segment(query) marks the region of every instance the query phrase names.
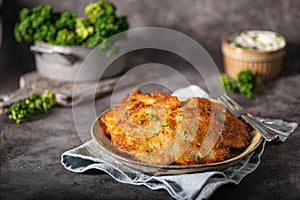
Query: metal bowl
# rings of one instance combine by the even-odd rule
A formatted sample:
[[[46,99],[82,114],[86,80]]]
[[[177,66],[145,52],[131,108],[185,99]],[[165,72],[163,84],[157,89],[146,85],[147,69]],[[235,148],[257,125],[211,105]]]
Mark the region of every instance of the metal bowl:
[[[35,42],[29,49],[34,53],[35,57],[35,62],[37,71],[43,76],[52,79],[62,81],[74,81],[76,78],[76,81],[94,81],[99,80],[98,71],[102,68],[107,66],[99,66],[99,62],[88,62],[89,64],[83,67],[88,68],[81,71],[77,74],[84,60],[88,55],[94,48],[89,47],[75,46],[59,46],[50,44],[43,42]],[[118,64],[117,68],[113,67],[108,68],[102,76],[101,78],[108,78],[113,77],[119,74],[123,71],[125,66],[124,62]]]

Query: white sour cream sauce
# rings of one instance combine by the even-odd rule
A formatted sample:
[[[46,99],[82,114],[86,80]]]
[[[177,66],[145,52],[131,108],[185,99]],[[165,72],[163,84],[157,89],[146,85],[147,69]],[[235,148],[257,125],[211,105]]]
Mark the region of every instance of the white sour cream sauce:
[[[269,31],[258,31],[254,30],[252,31],[243,31],[230,42],[230,45],[238,48],[242,48],[251,50],[266,51],[272,51],[277,50],[283,47],[284,47],[285,43],[286,43],[284,37],[281,35],[277,33]]]

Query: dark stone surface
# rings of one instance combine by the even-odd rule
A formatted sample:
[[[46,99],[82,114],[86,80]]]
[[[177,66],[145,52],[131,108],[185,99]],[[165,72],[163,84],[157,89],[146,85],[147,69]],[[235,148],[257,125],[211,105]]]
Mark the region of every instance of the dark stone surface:
[[[56,107],[47,116],[17,126],[5,116],[0,116],[1,127],[0,132],[0,162],[1,172],[0,187],[0,199],[126,199],[171,199],[167,192],[162,190],[154,191],[142,186],[133,186],[116,182],[106,174],[99,172],[93,172],[82,174],[75,174],[64,169],[60,163],[60,155],[66,150],[82,144],[75,129],[71,109]],[[256,171],[246,177],[238,186],[231,184],[220,187],[210,199],[300,199],[300,151],[299,147],[300,137],[300,128],[283,144],[272,143],[267,144],[261,163]],[[263,93],[256,95],[254,99],[248,100],[237,96],[238,100],[254,114],[267,117],[280,118],[300,122],[300,93],[294,90],[299,87],[300,75],[285,77],[261,86]],[[109,106],[110,96],[97,100],[97,108],[100,113]]]
[[[300,123],[300,53],[299,20],[300,1],[282,0],[271,1],[249,0],[241,1],[235,0],[215,1],[201,0],[175,1],[130,0],[126,1],[115,0],[121,14],[128,14],[132,27],[159,26],[175,29],[187,34],[201,43],[209,52],[221,70],[222,64],[220,49],[220,41],[223,34],[243,28],[259,28],[276,30],[284,35],[288,42],[288,51],[283,72],[280,78],[260,85],[261,92],[250,100],[237,96],[238,101],[256,115],[273,118],[280,118]],[[81,144],[74,125],[71,109],[67,108],[56,107],[47,116],[19,125],[15,124],[4,115],[0,116],[0,199],[172,199],[164,190],[153,191],[143,186],[133,186],[116,182],[106,174],[95,171],[83,174],[75,174],[64,169],[60,163],[60,156],[64,151]],[[300,128],[283,144],[271,143],[267,144],[261,163],[255,172],[249,175],[237,186],[231,184],[223,186],[214,193],[211,199],[300,199]],[[5,0],[3,9],[4,29],[4,36],[2,46],[0,50],[0,94],[18,88],[18,79],[20,75],[34,69],[33,57],[28,48],[29,44],[17,44],[12,36],[13,25],[17,18],[17,12],[24,6],[33,6],[42,0],[24,1],[11,1]],[[42,2],[51,4],[60,9],[67,9],[71,7],[80,13],[87,1],[52,1],[48,0]],[[97,100],[97,108],[100,113],[109,107],[111,98],[107,97]],[[199,79],[189,70],[185,70],[186,76],[194,82],[203,86],[203,81]],[[148,61],[157,58],[151,54],[140,58]],[[183,69],[186,63],[167,61],[168,64],[182,64]]]

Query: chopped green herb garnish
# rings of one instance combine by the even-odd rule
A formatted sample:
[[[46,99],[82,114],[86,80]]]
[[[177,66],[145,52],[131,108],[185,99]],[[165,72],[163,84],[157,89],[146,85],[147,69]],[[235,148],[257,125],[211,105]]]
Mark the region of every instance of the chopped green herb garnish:
[[[220,147],[221,143],[220,141],[219,143],[217,143],[216,147]]]
[[[149,93],[145,93],[145,96],[150,96],[150,94]]]
[[[181,117],[184,115],[181,113],[178,115]]]
[[[146,153],[149,154],[151,151],[148,149],[146,149]]]
[[[188,141],[185,137],[184,142],[187,143],[188,143]]]
[[[226,109],[222,109],[224,110],[221,112],[226,113]]]
[[[149,114],[148,117],[149,120],[151,120],[155,121],[157,119],[156,116],[152,115],[154,114]]]
[[[279,34],[276,34],[276,38],[281,39],[283,38],[283,36]]]
[[[222,113],[217,113],[216,115],[216,119],[220,122],[224,122],[225,120],[225,115]]]
[[[196,155],[198,156],[195,156],[195,161],[199,161],[200,159],[200,155]]]
[[[156,133],[152,133],[152,135],[153,137],[159,135]]]
[[[138,143],[136,141],[132,141],[134,142],[132,143],[136,145]]]
[[[139,120],[138,122],[139,124],[143,124],[144,120]]]
[[[252,39],[255,41],[256,41],[258,37],[259,36],[255,35],[251,37],[253,38]]]
[[[184,135],[185,137],[188,133],[188,131],[186,130],[184,130]]]
[[[209,111],[210,110],[206,107],[205,106],[204,110],[207,114]]]
[[[147,143],[149,139],[147,138],[145,138],[145,139]]]
[[[160,125],[163,127],[170,128],[169,124],[167,123],[169,122],[164,122],[166,123]]]
[[[136,100],[134,98],[130,98],[131,103],[132,102]]]
[[[245,48],[242,44],[238,43],[234,43],[234,45],[238,48]]]
[[[222,131],[220,131],[216,133],[219,135],[222,135]]]

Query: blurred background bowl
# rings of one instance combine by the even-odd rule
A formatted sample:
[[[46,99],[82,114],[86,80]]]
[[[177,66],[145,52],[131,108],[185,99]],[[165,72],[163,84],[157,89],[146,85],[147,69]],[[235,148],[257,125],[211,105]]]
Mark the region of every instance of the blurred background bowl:
[[[224,69],[227,74],[232,78],[236,79],[239,72],[243,70],[249,70],[257,74],[259,81],[265,81],[270,80],[278,77],[282,69],[283,62],[286,50],[286,43],[284,37],[284,46],[279,48],[279,49],[267,51],[247,49],[243,48],[236,47],[230,44],[230,40],[231,41],[242,32],[245,31],[246,30],[239,31],[229,34],[222,39],[222,43],[221,48],[223,55]]]
[[[62,46],[54,45],[43,42],[34,42],[34,45],[30,46],[30,50],[34,53],[35,61],[35,66],[38,73],[45,77],[55,80],[72,82],[76,80],[77,81],[95,81],[100,79],[98,71],[101,69],[107,68],[104,72],[101,77],[102,79],[109,78],[116,76],[123,72],[125,67],[125,59],[120,59],[113,65],[109,67],[105,66],[100,66],[99,63],[101,63],[97,57],[95,56],[89,57],[88,64],[86,62],[83,66],[84,59],[88,56],[89,53],[93,51],[95,55],[95,52],[100,51],[99,47],[93,47],[95,48],[80,46]],[[80,73],[76,73],[79,71],[80,69]],[[97,48],[94,50],[92,49]]]

